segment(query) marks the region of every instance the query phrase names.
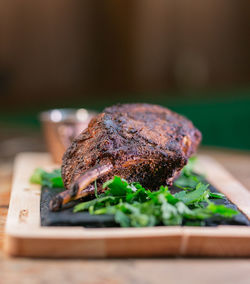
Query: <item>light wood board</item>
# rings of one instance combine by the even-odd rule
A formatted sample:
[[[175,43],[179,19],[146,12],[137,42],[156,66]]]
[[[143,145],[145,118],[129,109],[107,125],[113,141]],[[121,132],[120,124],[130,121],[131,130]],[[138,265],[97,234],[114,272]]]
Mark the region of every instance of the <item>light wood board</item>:
[[[29,178],[35,168],[40,167],[50,170],[59,166],[52,163],[48,153],[21,153],[16,157],[11,197],[6,227],[5,252],[10,255],[15,256],[54,257],[93,257],[97,258],[114,257],[141,257],[164,256],[250,256],[250,227],[240,226],[194,227],[170,227],[134,228],[101,228],[91,229],[80,227],[40,227],[40,186],[29,184]],[[228,197],[250,219],[250,193],[219,164],[209,156],[199,156],[195,171],[205,174],[208,181]]]

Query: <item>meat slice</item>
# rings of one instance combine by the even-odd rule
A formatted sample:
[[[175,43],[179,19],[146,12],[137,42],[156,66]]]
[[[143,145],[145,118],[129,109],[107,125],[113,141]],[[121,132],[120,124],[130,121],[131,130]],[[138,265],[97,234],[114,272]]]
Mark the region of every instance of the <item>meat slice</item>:
[[[62,175],[65,187],[69,190],[58,196],[51,202],[51,208],[55,210],[70,200],[93,194],[94,187],[93,183],[96,179],[99,193],[103,190],[101,184],[116,175],[120,176],[130,182],[139,182],[145,187],[151,190],[156,190],[162,185],[171,185],[173,181],[178,175],[190,156],[195,152],[201,140],[201,132],[193,126],[192,122],[180,115],[166,108],[160,106],[147,104],[121,104],[107,108],[90,122],[88,128],[81,133],[74,141],[64,154],[62,168]]]

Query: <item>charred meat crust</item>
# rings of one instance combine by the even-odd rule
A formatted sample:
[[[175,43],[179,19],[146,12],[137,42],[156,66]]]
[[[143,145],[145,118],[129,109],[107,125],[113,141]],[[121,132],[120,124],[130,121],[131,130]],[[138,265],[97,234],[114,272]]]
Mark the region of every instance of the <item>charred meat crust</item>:
[[[192,122],[184,117],[161,106],[146,104],[126,104],[122,105],[117,105],[107,108],[90,122],[88,128],[81,133],[73,142],[64,155],[62,167],[62,176],[67,189],[85,172],[94,166],[112,163],[114,169],[97,180],[99,185],[115,175],[119,175],[129,181],[135,181],[139,182],[144,186],[150,189],[157,189],[160,185],[171,184],[174,178],[177,177],[180,171],[187,162],[188,158],[195,152],[201,140],[201,133],[193,126]],[[98,185],[98,190],[102,190]]]

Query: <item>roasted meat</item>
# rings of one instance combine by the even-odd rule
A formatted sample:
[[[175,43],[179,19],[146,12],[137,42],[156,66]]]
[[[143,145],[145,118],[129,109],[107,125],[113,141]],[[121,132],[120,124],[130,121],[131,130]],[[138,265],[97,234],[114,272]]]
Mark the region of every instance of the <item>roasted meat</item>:
[[[179,174],[181,170],[187,162],[189,157],[196,151],[201,139],[201,134],[188,119],[166,108],[160,106],[147,104],[121,104],[107,108],[90,122],[88,128],[81,133],[73,142],[64,155],[62,167],[62,175],[66,191],[56,196],[51,202],[51,209],[56,210],[69,201],[90,195],[94,193],[94,182],[96,181],[99,192],[103,191],[101,184],[116,175],[120,176],[130,182],[139,182],[145,187],[151,190],[158,189],[160,185],[171,185],[173,181]]]

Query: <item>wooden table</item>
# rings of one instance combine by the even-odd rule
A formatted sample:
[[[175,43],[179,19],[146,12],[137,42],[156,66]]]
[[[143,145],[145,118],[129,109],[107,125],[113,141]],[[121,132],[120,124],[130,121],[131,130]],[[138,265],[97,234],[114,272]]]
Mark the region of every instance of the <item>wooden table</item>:
[[[216,283],[250,283],[250,259],[231,259],[193,258],[189,259],[183,258],[175,258],[133,259],[87,260],[78,259],[72,260],[64,259],[56,260],[40,259],[10,258],[4,255],[2,249],[4,234],[4,225],[8,209],[8,204],[10,192],[13,161],[14,155],[19,152],[25,150],[44,151],[44,146],[40,134],[35,133],[30,136],[29,131],[25,135],[16,133],[9,133],[1,137],[0,144],[0,257],[0,284],[11,283],[87,283],[95,284],[100,283],[173,283]],[[237,178],[250,190],[250,153],[244,152],[232,151],[221,149],[213,149],[203,148],[201,152],[211,155],[221,163]]]

